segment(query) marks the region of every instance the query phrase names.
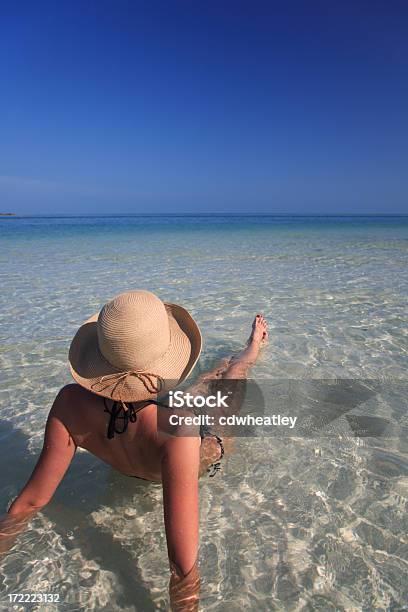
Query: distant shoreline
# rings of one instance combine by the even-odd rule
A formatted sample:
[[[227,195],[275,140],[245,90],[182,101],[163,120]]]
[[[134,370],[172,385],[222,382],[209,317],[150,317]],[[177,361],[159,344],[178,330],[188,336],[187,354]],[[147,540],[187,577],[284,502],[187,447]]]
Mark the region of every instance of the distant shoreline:
[[[82,213],[78,214],[72,213],[40,213],[32,214],[5,212],[7,213],[0,213],[0,217],[31,218],[31,219],[40,218],[58,219],[69,218],[122,218],[139,217],[143,218],[162,217],[193,217],[197,218],[244,217],[287,218],[303,219],[308,218],[325,218],[329,219],[342,218],[399,218],[408,217],[408,213],[328,213],[274,213],[256,212],[252,213],[244,212],[227,212],[207,213],[203,212],[191,213],[177,212],[169,213],[165,212],[161,213]]]

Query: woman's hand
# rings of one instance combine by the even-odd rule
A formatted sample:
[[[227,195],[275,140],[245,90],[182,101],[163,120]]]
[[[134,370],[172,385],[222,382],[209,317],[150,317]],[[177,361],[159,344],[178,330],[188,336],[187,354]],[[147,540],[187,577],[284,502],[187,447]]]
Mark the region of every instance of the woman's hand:
[[[176,564],[170,562],[171,579],[170,580],[169,589],[171,608],[172,612],[195,612],[198,610],[200,587],[200,578],[196,561],[188,574],[184,576]]]
[[[36,512],[35,510],[25,514],[10,516],[9,514],[0,518],[0,554],[3,554],[7,552],[12,548],[17,537],[25,528],[29,521]]]

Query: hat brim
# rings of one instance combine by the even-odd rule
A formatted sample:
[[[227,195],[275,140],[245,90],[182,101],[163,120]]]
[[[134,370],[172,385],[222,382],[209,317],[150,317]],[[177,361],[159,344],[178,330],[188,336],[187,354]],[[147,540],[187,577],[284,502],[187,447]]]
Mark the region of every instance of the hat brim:
[[[69,361],[72,376],[79,385],[101,396],[126,402],[135,402],[154,398],[159,393],[146,388],[150,386],[143,377],[129,376],[119,380],[121,370],[114,367],[105,359],[99,350],[97,332],[97,320],[100,313],[96,313],[79,328],[71,344],[69,351]],[[161,392],[166,392],[180,383],[188,376],[194,367],[200,355],[202,346],[202,336],[197,324],[187,310],[178,304],[164,303],[168,315],[170,330],[170,346],[164,355],[146,368],[146,374],[153,374],[160,377],[163,381]]]

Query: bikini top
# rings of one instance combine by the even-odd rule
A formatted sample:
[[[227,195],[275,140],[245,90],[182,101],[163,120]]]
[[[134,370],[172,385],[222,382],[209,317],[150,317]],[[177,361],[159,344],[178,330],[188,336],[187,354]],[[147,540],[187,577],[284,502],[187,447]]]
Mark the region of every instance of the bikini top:
[[[104,399],[105,408],[103,412],[107,412],[110,416],[107,431],[107,438],[112,439],[115,434],[121,434],[125,432],[128,426],[129,422],[134,423],[137,419],[137,413],[150,404],[170,409],[168,405],[155,400],[146,400],[135,407],[133,403],[129,403],[114,401],[111,410],[109,408],[105,397]],[[211,433],[207,426],[201,424],[199,430],[201,439],[209,435],[218,438],[215,434]]]
[[[154,400],[147,400],[136,407],[133,403],[127,403],[115,401],[113,402],[112,409],[110,410],[107,403],[106,398],[104,398],[105,407],[104,411],[110,414],[110,418],[107,430],[107,438],[112,439],[115,433],[120,434],[124,433],[128,426],[129,422],[134,423],[137,419],[137,413],[149,404],[153,404],[164,407],[169,408],[167,405]]]

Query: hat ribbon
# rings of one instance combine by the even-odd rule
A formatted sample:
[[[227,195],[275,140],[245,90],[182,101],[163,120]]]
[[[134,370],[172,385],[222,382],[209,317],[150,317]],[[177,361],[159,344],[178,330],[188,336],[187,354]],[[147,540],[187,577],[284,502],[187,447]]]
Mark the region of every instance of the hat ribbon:
[[[149,372],[137,370],[129,370],[129,371],[102,376],[99,380],[93,383],[91,387],[93,388],[97,385],[101,385],[105,382],[107,383],[96,391],[100,392],[104,391],[110,387],[113,387],[112,391],[115,391],[119,387],[119,392],[120,400],[123,404],[121,397],[124,386],[128,377],[133,376],[139,379],[149,393],[158,393],[163,389],[164,381],[162,377],[156,374]]]

